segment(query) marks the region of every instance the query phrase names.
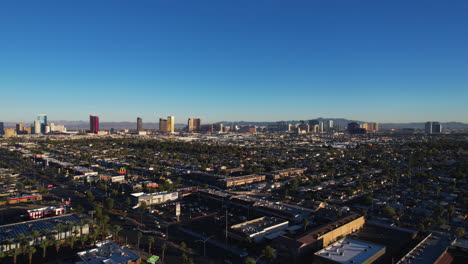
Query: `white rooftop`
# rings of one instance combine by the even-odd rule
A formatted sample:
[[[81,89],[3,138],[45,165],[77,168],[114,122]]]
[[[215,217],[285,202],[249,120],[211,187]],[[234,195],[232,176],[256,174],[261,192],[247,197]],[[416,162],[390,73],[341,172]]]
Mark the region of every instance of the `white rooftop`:
[[[345,238],[338,241],[315,253],[315,255],[324,258],[340,263],[362,263],[378,253],[380,251],[386,247],[379,245],[359,240],[349,238]]]

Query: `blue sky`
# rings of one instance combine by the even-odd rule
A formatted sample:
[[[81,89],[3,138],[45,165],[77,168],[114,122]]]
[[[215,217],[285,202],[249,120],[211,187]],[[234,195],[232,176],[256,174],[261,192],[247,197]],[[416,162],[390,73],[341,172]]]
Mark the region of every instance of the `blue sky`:
[[[160,117],[174,114],[177,122],[185,122],[188,117],[200,117],[206,122],[226,120],[267,121],[329,117],[341,117],[365,121],[398,122],[437,120],[468,122],[468,1],[390,1],[324,0],[284,1],[270,0],[180,1],[176,0],[80,1],[63,0],[19,1],[0,1],[0,121],[31,121],[38,113],[47,113],[50,120],[87,120],[89,114],[98,115],[102,121],[133,121],[140,115],[147,122],[155,122]]]

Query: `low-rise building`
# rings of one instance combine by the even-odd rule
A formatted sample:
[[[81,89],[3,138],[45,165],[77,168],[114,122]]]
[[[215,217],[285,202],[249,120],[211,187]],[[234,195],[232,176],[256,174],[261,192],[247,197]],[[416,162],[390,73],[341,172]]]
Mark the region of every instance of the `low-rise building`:
[[[168,201],[173,201],[178,199],[179,197],[179,193],[177,192],[166,192],[150,193],[146,193],[140,192],[142,193],[135,193],[131,194],[131,197],[135,205],[139,205],[143,202],[145,202],[147,206],[148,205],[159,204],[164,203]]]
[[[272,241],[275,248],[293,257],[298,257],[315,250],[319,250],[325,247],[339,239],[359,230],[359,229],[363,227],[365,220],[364,216],[357,214],[351,214],[338,220],[317,228],[310,232],[296,239],[285,236],[279,236]]]
[[[115,243],[111,241],[107,241],[105,242],[97,243],[95,248],[83,251],[77,253],[81,260],[75,263],[78,264],[100,264],[104,263],[121,264],[139,264],[143,261],[140,256],[129,248],[127,247],[120,247]]]
[[[235,239],[243,241],[247,240],[251,240],[253,242],[261,242],[265,236],[285,230],[288,226],[288,221],[280,218],[272,217],[262,217],[248,221],[238,224],[231,226],[228,230],[228,235]]]
[[[34,239],[31,239],[26,242],[30,245],[39,244],[40,241],[52,237],[56,240],[63,240],[71,236],[81,236],[89,233],[89,225],[84,219],[75,214],[68,214],[59,216],[22,222],[21,223],[9,224],[0,226],[0,241],[4,241],[5,244],[0,249],[0,253],[8,251],[18,247],[24,242],[18,239],[23,235],[26,237],[30,237],[33,231],[37,231],[40,235]]]
[[[314,262],[318,264],[345,264],[354,263],[369,264],[373,263],[385,254],[386,250],[385,246],[375,244],[360,240],[353,239],[349,238],[344,238],[336,242],[319,251],[314,254]]]

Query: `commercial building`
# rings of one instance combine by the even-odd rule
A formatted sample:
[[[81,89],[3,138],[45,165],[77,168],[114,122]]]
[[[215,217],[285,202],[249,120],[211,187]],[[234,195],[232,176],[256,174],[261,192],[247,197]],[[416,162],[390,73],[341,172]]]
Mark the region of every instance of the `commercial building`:
[[[19,123],[20,124],[16,124],[16,132],[18,135],[21,134],[26,134],[26,132],[23,124]]]
[[[41,121],[39,120],[34,120],[34,121],[32,125],[32,133],[35,134],[41,134]]]
[[[42,200],[42,195],[38,193],[35,193],[31,194],[25,194],[18,196],[9,197],[8,202],[10,204],[15,204],[25,202],[39,201]]]
[[[259,218],[248,221],[234,225],[228,228],[228,235],[233,238],[242,241],[249,240],[256,243],[261,242],[265,236],[280,232],[288,228],[288,221],[280,218],[274,217],[269,217],[266,216]]]
[[[90,115],[90,133],[95,133],[96,135],[99,131],[99,118],[98,116],[94,116]]]
[[[51,207],[46,207],[28,210],[27,211],[28,217],[31,219],[39,219],[44,217],[55,216],[61,215],[66,213],[67,211],[65,206],[49,206]]]
[[[250,126],[242,126],[239,130],[238,132],[241,133],[256,133],[256,126],[252,126],[248,125]]]
[[[438,122],[426,122],[425,127],[425,133],[428,134],[437,134],[442,133],[442,125]]]
[[[174,116],[168,116],[167,119],[167,132],[172,133],[175,131],[175,120]]]
[[[357,214],[352,214],[318,228],[297,239],[295,239],[285,236],[279,236],[272,241],[275,248],[280,251],[285,252],[292,257],[298,257],[310,252],[322,249],[340,238],[357,231],[362,228],[365,222],[364,216]]]
[[[283,177],[293,177],[303,175],[307,168],[290,168],[288,169],[278,170],[267,174],[269,178],[274,179],[272,180],[277,180]]]
[[[131,198],[133,202],[133,204],[137,206],[143,202],[144,202],[148,205],[159,204],[164,203],[168,201],[173,201],[178,199],[179,197],[179,193],[177,192],[166,192],[150,193],[146,193],[140,192],[142,193],[135,193],[131,194]]]
[[[17,135],[16,130],[17,129],[11,128],[5,128],[4,131],[4,137],[7,138],[12,137]]]
[[[349,238],[344,238],[336,242],[319,251],[314,254],[314,263],[321,264],[345,264],[354,263],[369,264],[373,263],[385,254],[386,250],[385,246],[375,244],[360,240],[353,239]]]
[[[201,119],[199,118],[189,118],[188,121],[188,131],[191,132],[200,132],[201,130]]]
[[[221,187],[228,188],[242,185],[249,184],[257,182],[261,182],[266,180],[266,175],[244,175],[246,176],[228,177],[219,180]]]
[[[38,115],[37,116],[37,120],[40,121],[40,129],[41,133],[45,134],[46,132],[46,127],[48,123],[47,122],[47,115],[45,114],[40,114]]]
[[[137,118],[137,131],[138,133],[142,131],[143,131],[143,123],[142,118],[138,117]]]
[[[22,222],[13,224],[4,225],[0,226],[0,241],[4,242],[3,246],[0,249],[0,253],[14,249],[21,246],[22,241],[18,240],[18,236],[23,235],[26,237],[30,237],[33,231],[39,231],[40,236],[35,239],[30,239],[27,241],[29,245],[39,244],[42,240],[46,239],[46,232],[51,232],[47,235],[52,237],[56,240],[63,240],[72,236],[81,236],[89,233],[89,225],[84,219],[74,214],[68,214],[59,216]]]
[[[365,129],[367,133],[374,133],[379,131],[379,124],[377,123],[364,123],[359,126],[364,129]]]
[[[4,122],[0,122],[0,135],[4,134]]]
[[[50,132],[60,132],[62,133],[66,132],[66,129],[64,125],[57,125],[53,123],[52,123],[48,126],[50,126]]]
[[[159,121],[159,131],[162,132],[167,132],[172,133],[175,131],[174,128],[175,122],[175,118],[172,116],[168,116],[167,119],[164,119],[160,118]]]
[[[75,263],[77,264],[138,264],[142,263],[142,258],[128,247],[121,247],[111,241],[106,241],[104,242],[96,243],[96,248],[91,249],[83,251],[77,253],[81,260]]]
[[[167,132],[167,119],[164,119],[160,118],[159,121],[159,131],[162,132]]]
[[[361,128],[360,124],[359,124],[356,122],[350,122],[352,123],[348,123],[347,128],[348,133],[351,134],[364,134],[366,133],[366,129],[365,128]]]

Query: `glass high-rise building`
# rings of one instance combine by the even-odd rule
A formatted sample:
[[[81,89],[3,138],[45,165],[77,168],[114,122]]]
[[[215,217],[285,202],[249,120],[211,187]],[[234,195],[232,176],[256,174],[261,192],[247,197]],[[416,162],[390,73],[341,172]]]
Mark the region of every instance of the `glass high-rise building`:
[[[142,118],[138,117],[137,118],[137,132],[141,132],[143,129],[143,127]]]
[[[41,122],[40,123],[40,129],[41,133],[45,134],[46,132],[46,127],[48,123],[47,122],[47,115],[45,114],[41,114],[37,115],[37,121]]]
[[[98,116],[94,116],[90,115],[90,133],[95,133],[97,134],[99,130],[99,118]]]

